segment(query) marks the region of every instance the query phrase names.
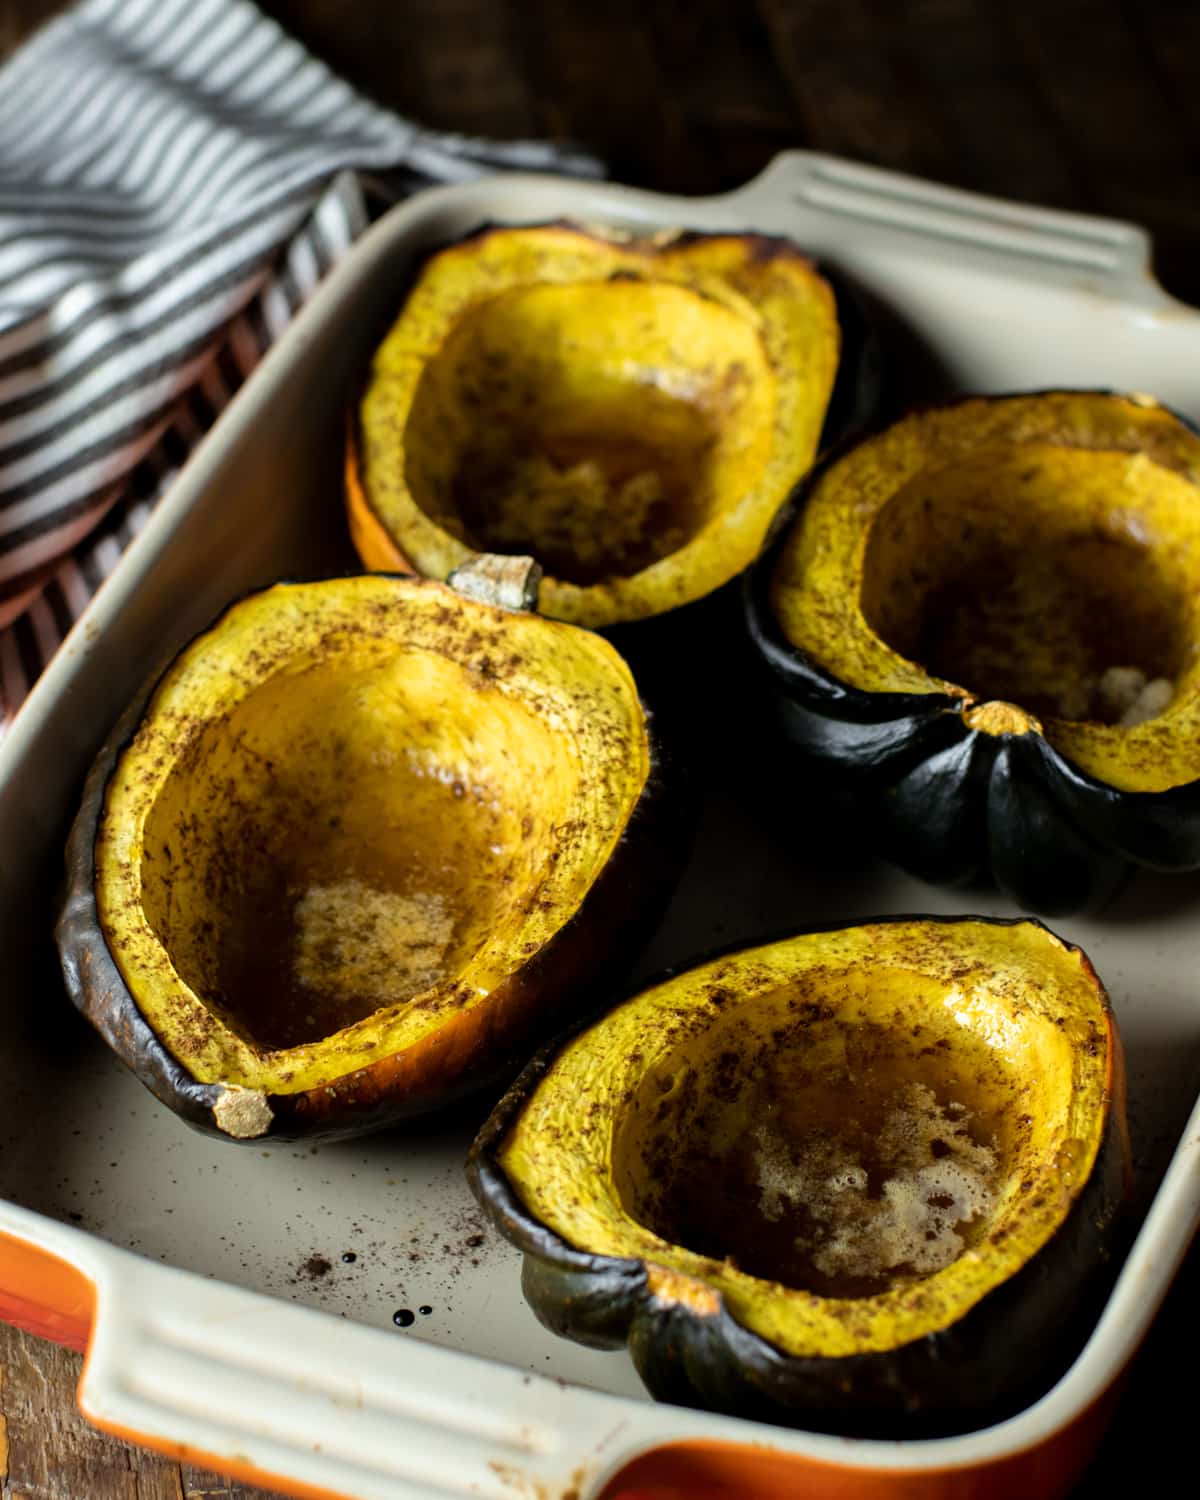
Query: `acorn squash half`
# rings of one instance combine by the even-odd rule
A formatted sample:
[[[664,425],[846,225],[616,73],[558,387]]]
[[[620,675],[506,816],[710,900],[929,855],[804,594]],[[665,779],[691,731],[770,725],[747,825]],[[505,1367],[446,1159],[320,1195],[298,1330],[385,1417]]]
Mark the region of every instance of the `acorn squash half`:
[[[495,1111],[473,1147],[468,1170],[474,1191],[503,1233],[524,1252],[524,1294],[551,1330],[599,1347],[627,1343],[640,1374],[656,1397],[755,1417],[836,1430],[910,1435],[987,1423],[1053,1380],[1078,1345],[1081,1319],[1102,1282],[1128,1174],[1121,1048],[1104,990],[1085,956],[1036,923],[905,917],[810,933],[709,961],[642,992],[529,1067]]]
[[[746,589],[750,630],[776,684],[787,731],[801,748],[832,768],[888,856],[935,883],[963,884],[988,874],[1023,907],[1058,914],[1098,903],[1134,865],[1180,871],[1200,866],[1200,436],[1179,417],[1145,397],[1067,391],[975,399],[913,413],[816,473]]]
[[[143,710],[136,705],[93,767],[69,846],[67,898],[57,935],[73,1001],[158,1097],[198,1126],[231,1136],[347,1134],[441,1106],[518,1068],[536,1040],[561,1027],[583,995],[631,958],[666,900],[681,850],[669,805],[660,801],[657,756],[631,673],[610,644],[590,632],[466,596],[439,582],[374,575],[272,587],[238,602],[172,663]]]
[[[347,499],[352,537],[365,565],[443,578],[478,552],[532,554],[544,568],[542,613],[595,628],[662,614],[717,590],[755,559],[777,508],[814,459],[840,364],[839,298],[807,257],[785,240],[752,234],[671,234],[619,240],[566,224],[488,228],[434,254],[421,269],[398,318],[378,348],[349,437]],[[850,364],[856,369],[862,340],[854,339]],[[850,394],[838,406],[857,410]]]

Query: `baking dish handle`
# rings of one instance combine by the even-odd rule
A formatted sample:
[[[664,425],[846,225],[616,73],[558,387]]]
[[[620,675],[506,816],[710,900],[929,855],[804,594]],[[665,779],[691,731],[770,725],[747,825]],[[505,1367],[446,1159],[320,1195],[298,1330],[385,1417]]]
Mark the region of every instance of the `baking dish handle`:
[[[1064,1495],[1094,1448],[1108,1417],[1108,1401],[1097,1400],[1017,1453],[986,1451],[912,1471],[864,1461],[862,1447],[807,1432],[766,1440],[759,1424],[668,1405],[633,1402],[337,1318],[169,1267],[108,1246],[93,1264],[97,1309],[79,1393],[80,1409],[92,1423],[121,1437],[253,1483],[318,1500],[547,1500],[792,1500],[894,1500],[901,1491],[916,1500],[952,1500],[966,1492],[986,1500],[1019,1494],[1038,1500]]]
[[[124,1438],[256,1483],[307,1495],[352,1497],[356,1500],[433,1500],[457,1496],[501,1500],[537,1495],[593,1496],[626,1461],[665,1440],[703,1437],[706,1421],[697,1413],[630,1403],[358,1324],[109,1250],[97,1284],[97,1313],[79,1392],[79,1408],[93,1424]]]
[[[975,262],[1039,284],[1069,284],[1144,306],[1177,305],[1153,278],[1151,240],[1143,228],[1120,221],[1028,206],[948,187],[889,171],[807,151],[788,151],[777,156],[759,176],[729,197],[755,223],[784,211],[793,232],[818,253],[844,255],[862,248],[873,257],[891,252],[933,256],[958,265]]]

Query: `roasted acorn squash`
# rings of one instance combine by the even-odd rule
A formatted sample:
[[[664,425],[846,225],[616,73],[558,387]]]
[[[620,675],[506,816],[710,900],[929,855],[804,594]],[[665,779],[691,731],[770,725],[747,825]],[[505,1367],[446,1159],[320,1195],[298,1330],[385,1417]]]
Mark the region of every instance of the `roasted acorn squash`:
[[[438,582],[376,575],[274,587],[239,602],[174,661],[143,710],[133,709],[93,768],[68,851],[69,888],[58,936],[72,999],[156,1095],[195,1124],[235,1137],[349,1133],[439,1107],[516,1067],[651,926],[668,892],[680,844],[659,797],[656,757],[633,679],[613,647],[593,633],[472,598]]]
[[[477,1198],[525,1257],[523,1288],[537,1315],[554,1331],[598,1347],[625,1343],[653,1395],[755,1417],[847,1431],[911,1434],[986,1423],[1052,1380],[1076,1345],[1079,1315],[1102,1280],[1128,1172],[1121,1049],[1105,993],[1085,956],[1035,923],[895,918],[844,930],[815,932],[710,961],[644,991],[527,1068],[477,1138],[467,1169]]]
[[[1147,398],[1082,391],[967,400],[908,416],[816,473],[746,589],[750,630],[774,677],[788,733],[801,748],[831,767],[889,857],[935,883],[963,884],[988,874],[1022,906],[1046,913],[1073,911],[1104,898],[1133,864],[1174,871],[1200,866],[1200,437],[1182,420]]]
[[[792,244],[759,234],[679,235],[618,241],[567,225],[488,229],[438,252],[425,264],[375,357],[361,405],[351,424],[347,470],[348,509],[354,542],[368,567],[407,568],[442,579],[478,551],[533,554],[545,569],[540,608],[545,615],[600,628],[662,614],[717,590],[757,556],[772,517],[816,453],[839,362],[839,306],[831,286]],[[863,359],[863,403],[872,400],[873,360]],[[851,364],[856,367],[863,340],[855,338]]]

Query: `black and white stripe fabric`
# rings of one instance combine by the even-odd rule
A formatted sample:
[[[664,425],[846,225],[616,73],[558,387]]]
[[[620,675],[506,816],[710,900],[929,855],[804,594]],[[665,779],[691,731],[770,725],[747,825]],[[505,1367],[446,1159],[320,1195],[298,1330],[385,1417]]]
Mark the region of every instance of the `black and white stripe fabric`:
[[[592,158],[539,142],[495,143],[425,131],[361,98],[246,0],[87,0],[41,32],[0,70],[0,728],[9,718],[195,443],[332,263],[344,253],[367,221],[358,172],[385,172],[406,190],[507,167],[595,174]]]

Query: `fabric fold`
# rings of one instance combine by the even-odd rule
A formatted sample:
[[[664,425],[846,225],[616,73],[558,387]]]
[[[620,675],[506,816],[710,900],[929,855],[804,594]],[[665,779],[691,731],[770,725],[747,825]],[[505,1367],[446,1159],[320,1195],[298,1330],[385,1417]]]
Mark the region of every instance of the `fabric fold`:
[[[40,32],[0,70],[0,694],[6,723],[186,456],[273,339],[368,222],[359,174],[386,174],[396,193],[505,168],[600,175],[599,163],[585,153],[537,141],[501,142],[425,130],[362,97],[247,0],[87,0]]]

